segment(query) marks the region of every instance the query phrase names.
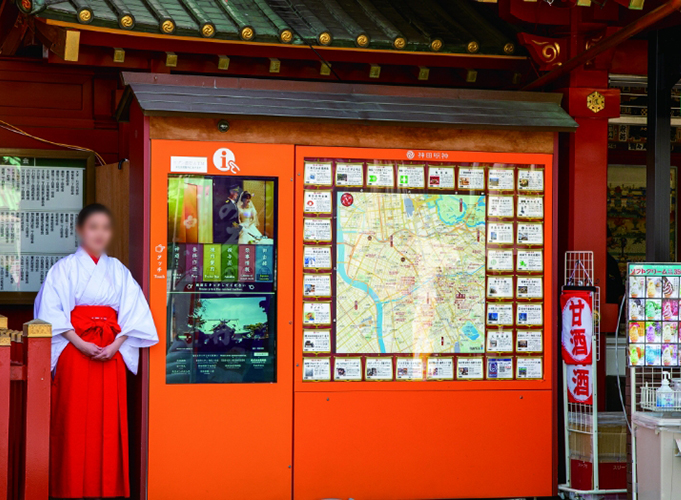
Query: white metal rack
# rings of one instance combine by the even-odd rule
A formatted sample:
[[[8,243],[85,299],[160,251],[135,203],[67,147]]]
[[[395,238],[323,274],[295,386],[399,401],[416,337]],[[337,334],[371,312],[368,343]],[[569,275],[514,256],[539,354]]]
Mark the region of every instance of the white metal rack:
[[[562,361],[565,454],[566,484],[558,485],[559,495],[565,499],[598,499],[627,492],[627,489],[608,490],[600,488],[599,467],[598,432],[598,411],[597,407],[598,393],[597,363],[600,359],[600,287],[594,287],[594,263],[593,252],[567,251],[565,257],[564,286],[588,286],[596,288],[593,299],[593,327],[592,350],[592,383],[593,405],[568,402],[567,371],[567,364]],[[580,490],[572,487],[570,433],[583,434],[590,436],[593,461],[593,488],[589,490]]]

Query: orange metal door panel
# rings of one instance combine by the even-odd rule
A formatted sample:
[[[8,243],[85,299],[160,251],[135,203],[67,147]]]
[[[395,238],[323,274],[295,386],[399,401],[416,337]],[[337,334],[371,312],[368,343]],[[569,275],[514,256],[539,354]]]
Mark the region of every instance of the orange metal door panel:
[[[239,176],[278,177],[277,262],[275,272],[277,287],[277,350],[276,383],[208,384],[166,385],[166,318],[167,282],[164,261],[161,274],[155,266],[150,272],[150,302],[161,340],[150,352],[148,498],[169,500],[193,498],[210,499],[283,499],[291,496],[293,388],[292,322],[293,298],[291,291],[293,280],[293,181],[294,147],[286,145],[273,145],[153,140],[151,148],[151,230],[150,241],[151,263],[158,259],[157,245],[167,246],[167,188],[172,156],[207,158],[208,175],[232,175],[220,171],[213,165],[213,155],[218,148],[229,148],[234,154]]]
[[[324,498],[354,498],[363,500],[465,498],[529,497],[551,495],[553,486],[553,450],[545,444],[552,442],[554,430],[551,418],[545,417],[552,404],[551,391],[410,391],[296,392],[294,491],[296,500],[308,500]]]

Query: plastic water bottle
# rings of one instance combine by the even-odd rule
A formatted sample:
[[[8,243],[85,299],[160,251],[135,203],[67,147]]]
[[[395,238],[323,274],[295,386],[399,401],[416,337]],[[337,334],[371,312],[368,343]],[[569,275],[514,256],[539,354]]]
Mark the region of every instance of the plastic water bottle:
[[[670,381],[670,374],[667,372],[663,372],[662,375],[663,379],[662,380],[661,387],[658,388],[656,392],[656,407],[667,408],[674,407],[675,401],[674,392],[670,386],[669,379]]]

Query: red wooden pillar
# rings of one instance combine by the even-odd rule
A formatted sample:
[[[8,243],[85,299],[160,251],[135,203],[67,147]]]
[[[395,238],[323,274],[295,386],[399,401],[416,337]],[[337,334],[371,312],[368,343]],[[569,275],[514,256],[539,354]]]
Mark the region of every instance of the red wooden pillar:
[[[51,347],[51,325],[41,320],[36,319],[23,324],[23,334],[25,346],[26,390],[25,455],[24,494],[24,500],[46,500],[49,495],[49,444],[50,422],[50,399],[51,377],[50,369]]]
[[[9,457],[9,431],[10,409],[10,364],[11,366],[10,351],[11,339],[7,331],[7,318],[0,315],[0,349],[0,498],[8,497]]]
[[[567,173],[568,186],[561,186],[562,198],[568,212],[565,223],[567,250],[592,251],[594,255],[594,265],[595,285],[600,287],[601,319],[601,331],[606,332],[608,327],[616,323],[617,305],[606,305],[606,257],[608,140],[608,119],[620,116],[620,102],[619,89],[607,89],[607,72],[594,70],[577,70],[571,81],[572,87],[563,89],[567,111],[579,124],[577,131],[569,137]],[[601,360],[598,367],[598,406],[600,410],[605,410],[605,336],[601,336]]]

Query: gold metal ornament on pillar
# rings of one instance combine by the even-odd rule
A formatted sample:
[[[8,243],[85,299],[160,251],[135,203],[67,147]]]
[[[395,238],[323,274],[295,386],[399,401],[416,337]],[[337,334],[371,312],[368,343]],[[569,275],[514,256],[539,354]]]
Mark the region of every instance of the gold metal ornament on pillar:
[[[586,99],[587,106],[593,113],[597,113],[605,109],[605,99],[603,95],[597,91],[595,91],[588,95]]]

